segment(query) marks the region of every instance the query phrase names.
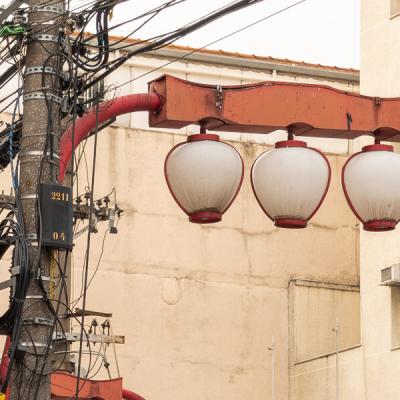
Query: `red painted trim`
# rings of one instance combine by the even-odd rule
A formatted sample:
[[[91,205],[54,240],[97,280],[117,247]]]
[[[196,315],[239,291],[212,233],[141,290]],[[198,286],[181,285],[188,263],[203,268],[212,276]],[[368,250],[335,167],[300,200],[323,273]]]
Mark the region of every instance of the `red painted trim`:
[[[213,223],[220,222],[222,219],[222,215],[220,212],[200,211],[198,212],[191,213],[190,212],[189,217],[190,222],[197,223],[205,224],[208,223]]]
[[[373,145],[368,145],[363,147],[362,150],[363,153],[367,152],[376,151],[386,151],[393,152],[394,150],[393,146],[389,145],[381,144],[371,144]]]
[[[126,389],[123,389],[122,394],[122,399],[125,400],[145,400],[144,398],[138,395],[137,394]]]
[[[120,115],[138,111],[146,111],[155,112],[159,110],[161,106],[161,98],[154,92],[149,94],[134,94],[115,98],[115,99],[101,103],[99,107],[98,123],[100,124],[112,118]],[[59,182],[63,183],[65,175],[65,170],[72,155],[72,153],[81,142],[86,138],[90,131],[96,127],[96,107],[93,107],[82,117],[76,120],[75,124],[74,143],[72,143],[72,125],[64,132],[60,140],[60,165]]]
[[[193,220],[190,213],[181,205],[174,193],[172,189],[168,178],[167,171],[167,163],[170,156],[177,148],[190,142],[189,138],[194,135],[188,137],[187,142],[182,142],[174,146],[168,153],[165,159],[164,166],[164,176],[169,190],[173,198],[178,205],[185,214],[189,216],[189,221],[196,223],[206,223],[217,222],[222,221],[222,216],[229,208],[233,203],[237,196],[241,188],[243,182],[244,176],[244,164],[243,159],[238,151],[230,144],[225,142],[220,142],[232,148],[236,151],[240,158],[242,166],[242,172],[240,180],[238,186],[237,190],[232,199],[225,208],[220,214],[221,218],[217,221],[218,220],[212,221],[201,221]],[[209,140],[208,136],[217,136],[219,135],[199,134],[200,135],[204,135],[208,137],[204,140]],[[201,212],[197,212],[196,215]]]
[[[310,220],[320,208],[328,192],[330,184],[331,178],[331,167],[329,162],[326,156],[322,152],[315,148],[309,147],[308,148],[306,143],[302,141],[290,140],[281,142],[276,143],[293,142],[298,142],[301,144],[298,146],[294,145],[290,146],[280,146],[277,148],[292,147],[305,147],[308,149],[316,152],[323,157],[328,167],[328,178],[326,188],[322,197],[320,201],[315,209],[309,217],[305,220],[306,222]],[[280,225],[277,225],[275,220],[272,217],[265,209],[261,203],[256,193],[256,192],[253,180],[253,169],[258,159],[271,150],[269,150],[259,155],[253,163],[250,173],[250,178],[252,190],[255,197],[260,207],[270,220],[274,222],[277,227],[288,228],[292,228],[292,227]],[[278,218],[281,220],[285,219],[290,220],[305,221],[300,219],[287,217],[285,218]],[[303,146],[303,142],[306,145],[306,146]],[[305,223],[304,229],[307,225]]]
[[[274,222],[275,222],[275,226],[282,228],[297,229],[305,228],[307,225],[307,220],[295,218],[276,218]]]
[[[214,141],[220,141],[220,139],[218,135],[214,134],[194,134],[189,136],[188,135],[187,142],[191,142],[207,140]]]
[[[352,203],[348,194],[344,178],[345,171],[347,166],[353,158],[363,153],[373,151],[393,151],[393,146],[388,145],[376,144],[364,146],[361,151],[354,154],[350,157],[348,159],[342,168],[341,177],[342,188],[347,202],[351,210],[356,217],[363,225],[363,229],[367,231],[385,231],[395,229],[395,227],[399,221],[376,220],[368,221],[364,221],[358,213]],[[394,228],[389,227],[394,223]],[[384,228],[384,224],[388,228],[386,229]]]
[[[306,142],[297,140],[286,140],[284,141],[280,141],[275,144],[275,148],[278,149],[278,148],[297,147],[307,147],[307,146]]]
[[[363,226],[364,230],[369,231],[378,232],[394,230],[396,226],[397,222],[394,220],[373,220],[363,223]]]

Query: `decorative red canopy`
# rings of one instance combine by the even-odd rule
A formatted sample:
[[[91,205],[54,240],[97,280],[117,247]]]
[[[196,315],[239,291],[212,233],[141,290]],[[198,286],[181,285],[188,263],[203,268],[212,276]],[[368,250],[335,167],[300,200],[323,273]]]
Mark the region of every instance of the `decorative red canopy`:
[[[255,84],[235,86],[224,86],[206,85],[187,81],[170,76],[165,75],[149,83],[149,91],[159,95],[163,103],[159,112],[149,114],[150,127],[165,128],[180,128],[192,124],[200,124],[209,130],[260,133],[266,134],[279,129],[289,129],[294,135],[301,136],[349,139],[353,139],[359,136],[379,134],[381,140],[400,142],[400,98],[388,98],[384,99],[359,95],[320,85],[274,82],[264,82]]]

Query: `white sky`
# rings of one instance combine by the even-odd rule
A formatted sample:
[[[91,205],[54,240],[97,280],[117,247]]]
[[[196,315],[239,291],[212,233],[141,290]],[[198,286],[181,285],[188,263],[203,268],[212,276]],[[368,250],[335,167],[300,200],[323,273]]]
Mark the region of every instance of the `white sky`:
[[[332,65],[359,68],[359,0],[306,0],[305,2],[279,15],[275,16],[229,38],[223,40],[209,47],[215,49],[304,61],[326,65]],[[178,44],[194,47],[201,47],[237,29],[245,26],[298,1],[299,0],[264,0],[263,2],[239,11],[220,20],[180,40]],[[186,0],[185,2],[165,11],[143,29],[132,36],[143,39],[177,28],[218,8],[231,2],[231,0]],[[116,6],[111,26],[164,3],[167,0],[130,0]],[[124,36],[135,28],[135,23],[129,23],[112,33]],[[72,8],[90,3],[90,0],[72,0]],[[0,0],[0,5],[7,5],[12,0]]]
[[[305,2],[279,15],[275,16],[229,38],[208,47],[214,49],[219,49],[237,52],[306,61],[323,64],[359,68],[359,0],[306,0]],[[216,22],[180,40],[178,44],[196,47],[201,47],[241,27],[245,26],[287,6],[296,2],[296,0],[264,0],[263,2],[239,11]],[[144,38],[176,28],[230,2],[232,0],[188,0],[183,3],[163,12],[144,29],[138,32],[134,37]],[[139,13],[164,3],[166,0],[149,0],[143,1],[131,0],[116,7],[111,23],[115,24]],[[115,34],[127,34],[135,25],[131,24],[118,29]]]

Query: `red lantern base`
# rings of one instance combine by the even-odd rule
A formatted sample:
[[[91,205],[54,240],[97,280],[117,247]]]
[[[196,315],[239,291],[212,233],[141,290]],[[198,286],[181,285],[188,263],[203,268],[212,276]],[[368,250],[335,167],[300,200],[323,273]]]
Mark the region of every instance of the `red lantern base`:
[[[202,224],[213,223],[220,222],[222,219],[222,215],[220,212],[216,211],[198,211],[200,212],[196,212],[189,214],[189,218],[190,222]]]
[[[373,220],[365,222],[364,221],[363,226],[364,230],[373,232],[386,231],[394,230],[396,226],[396,221],[392,220]]]
[[[275,224],[275,226],[282,228],[297,229],[306,228],[307,224],[307,221],[302,219],[296,218],[278,218],[274,220]]]

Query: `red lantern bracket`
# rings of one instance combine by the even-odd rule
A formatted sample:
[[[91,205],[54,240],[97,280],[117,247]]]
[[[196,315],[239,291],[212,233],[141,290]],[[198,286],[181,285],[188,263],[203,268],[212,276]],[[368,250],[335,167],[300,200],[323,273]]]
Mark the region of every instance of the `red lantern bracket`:
[[[400,142],[400,98],[375,98],[338,90],[327,86],[277,82],[264,82],[255,84],[235,86],[226,86],[206,85],[187,81],[170,76],[165,75],[149,83],[149,92],[158,94],[163,102],[160,112],[148,114],[150,127],[179,129],[191,124],[200,124],[209,130],[257,133],[267,134],[280,129],[288,129],[297,136],[350,139],[365,135],[379,135],[380,139],[396,142]]]

